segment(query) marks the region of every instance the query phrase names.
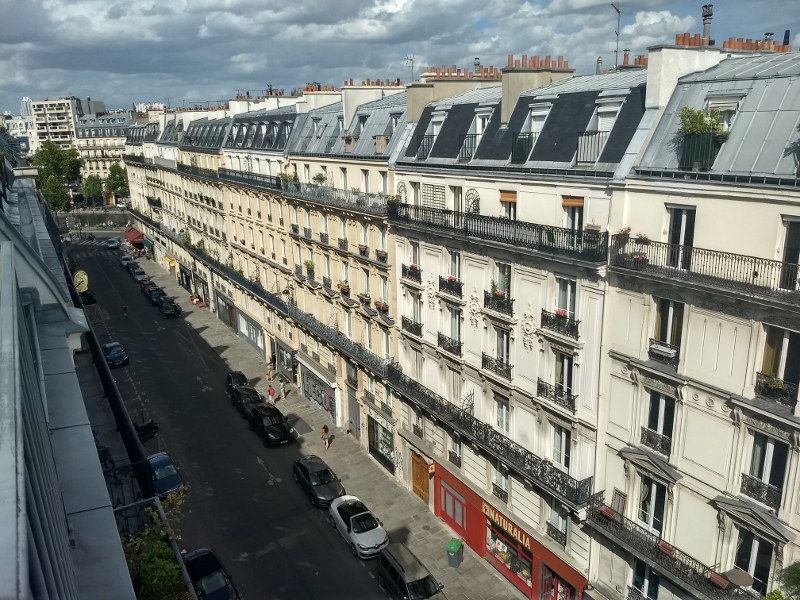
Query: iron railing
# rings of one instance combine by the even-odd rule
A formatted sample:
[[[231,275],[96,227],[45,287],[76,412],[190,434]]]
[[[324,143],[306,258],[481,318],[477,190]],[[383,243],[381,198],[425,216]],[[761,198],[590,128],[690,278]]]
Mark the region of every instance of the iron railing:
[[[368,257],[369,255],[369,248],[367,245],[363,244],[359,244],[358,249],[359,247],[359,254],[362,256]]]
[[[332,285],[332,281],[330,277],[323,276],[323,286],[327,289],[331,289]]]
[[[457,356],[462,356],[462,350],[463,342],[451,338],[439,332],[438,335],[438,346],[447,352]]]
[[[604,491],[591,496],[587,512],[587,523],[604,534],[608,538],[658,569],[664,576],[668,576],[678,586],[691,589],[702,598],[723,600],[731,597],[731,591],[725,588],[732,587],[726,578],[701,562],[664,541],[657,535],[618,513],[604,503]]]
[[[695,283],[723,290],[776,300],[795,305],[800,304],[800,268],[799,264],[688,246],[658,242],[631,237],[627,235],[614,235],[612,239],[610,258],[610,265],[661,276],[671,279]]]
[[[319,235],[320,241],[321,243],[325,244],[329,244],[329,234],[325,232],[321,232]]]
[[[461,468],[462,462],[461,456],[452,450],[448,451],[448,460],[454,465]]]
[[[607,259],[608,232],[582,231],[548,226],[498,217],[391,202],[388,207],[388,215],[390,220],[396,223],[404,223],[436,232],[475,238],[507,244],[519,248],[530,249],[545,253],[570,257],[594,263],[605,263]]]
[[[679,353],[681,347],[651,338],[649,340],[649,349],[648,354],[651,359],[670,365],[677,368],[679,361]]]
[[[371,193],[341,189],[329,186],[295,182],[288,182],[283,185],[283,191],[285,195],[296,197],[322,204],[363,212],[380,216],[386,215],[388,200],[388,195],[379,193]]]
[[[708,171],[712,168],[716,158],[727,136],[713,133],[696,133],[692,134],[683,134],[680,144],[679,170],[694,171]]]
[[[393,415],[393,405],[383,400],[380,403],[380,407],[383,412],[388,415],[391,416]]]
[[[435,135],[417,135],[417,146],[416,159],[427,159],[433,146]]]
[[[403,316],[401,319],[401,323],[402,329],[418,337],[422,335],[422,323],[417,322],[410,318]]]
[[[402,278],[414,281],[421,284],[421,269],[418,267],[411,266],[403,264],[401,270]]]
[[[375,249],[375,256],[377,261],[384,263],[386,263],[388,258],[388,252],[387,250]]]
[[[797,401],[798,395],[798,384],[779,379],[761,372],[756,374],[756,380],[755,391],[757,395],[777,402],[793,409]]]
[[[782,489],[776,486],[772,485],[746,473],[742,473],[742,477],[740,489],[741,493],[746,495],[777,511],[779,510],[781,504],[782,494]]]
[[[555,386],[548,383],[539,378],[537,381],[537,395],[541,398],[545,398],[573,412],[576,412],[576,401],[579,395],[568,393],[570,392],[562,387]]]
[[[541,324],[542,328],[548,329],[577,340],[579,336],[579,329],[578,327],[580,322],[568,316],[567,314],[561,315],[557,313],[552,313],[542,309],[541,316]]]
[[[493,372],[510,381],[512,377],[512,366],[505,360],[501,358],[496,358],[484,353],[482,355],[482,368]]]
[[[478,134],[461,134],[459,144],[460,149],[459,152],[459,162],[470,162],[476,150],[479,138]]]
[[[397,364],[388,364],[388,383],[395,391],[435,417],[438,422],[451,428],[489,454],[502,460],[504,464],[520,473],[526,479],[537,483],[539,487],[574,508],[584,505],[590,498],[592,491],[593,477],[577,480],[558,468],[550,461],[539,457],[502,434],[489,424],[474,417],[471,412],[446,400],[411,377],[404,374]]]
[[[218,171],[214,169],[203,168],[192,165],[186,165],[181,163],[177,163],[177,170],[180,172],[205,178],[215,179],[219,179]]]
[[[522,164],[526,162],[531,153],[534,144],[538,136],[536,133],[526,132],[528,133],[523,133],[513,134],[512,141],[511,164]]]
[[[492,494],[498,498],[505,503],[507,503],[509,495],[507,490],[503,488],[499,485],[493,481],[492,486]]]
[[[642,591],[638,589],[633,586],[629,586],[628,589],[627,600],[650,600]]]
[[[130,163],[147,164],[151,164],[153,159],[147,159],[143,156],[133,155],[127,154],[123,154],[122,159],[125,163],[132,164]]]
[[[162,200],[159,198],[155,198],[147,196],[149,197],[146,197],[147,204],[151,206],[157,208],[162,208]]]
[[[566,531],[563,531],[556,526],[552,523],[548,521],[547,524],[547,535],[553,539],[557,542],[562,546],[566,546],[567,539],[567,535]]]
[[[671,447],[671,438],[643,426],[642,425],[641,430],[640,443],[645,446],[667,457],[670,457]]]
[[[282,190],[282,181],[280,177],[276,176],[264,175],[240,171],[224,168],[220,168],[218,172],[221,180],[241,183],[255,187],[273,190]]]
[[[514,300],[507,297],[507,294],[487,291],[484,291],[484,307],[513,317],[513,306]]]
[[[463,283],[457,279],[448,277],[446,278],[439,275],[439,291],[459,298],[463,298]]]
[[[415,436],[416,436],[421,439],[423,439],[423,433],[424,433],[423,429],[420,425],[416,424],[412,424],[412,430]]]
[[[353,387],[356,388],[358,387],[358,380],[356,375],[347,374],[346,378],[346,382]]]
[[[603,131],[589,131],[580,134],[578,139],[577,146],[576,162],[578,165],[585,164],[595,164],[599,159],[606,142],[609,136],[609,132]]]
[[[310,227],[304,227],[303,234],[304,237],[308,239],[311,239],[312,235],[312,231]]]
[[[349,246],[348,245],[348,240],[345,238],[338,238],[338,247],[339,249],[344,251],[348,251]]]

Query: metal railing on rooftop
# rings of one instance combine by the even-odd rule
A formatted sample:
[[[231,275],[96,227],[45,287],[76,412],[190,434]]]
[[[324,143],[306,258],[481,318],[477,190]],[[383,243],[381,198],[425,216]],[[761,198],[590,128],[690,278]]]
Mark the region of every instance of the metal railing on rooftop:
[[[522,164],[527,162],[538,135],[537,133],[528,132],[526,133],[513,134],[512,143],[511,164]]]
[[[218,170],[199,167],[192,165],[188,165],[181,163],[177,163],[177,170],[180,172],[201,177],[213,179],[219,179]]]
[[[282,181],[280,177],[239,171],[225,168],[219,168],[219,178],[228,181],[242,183],[256,187],[272,190],[282,190]]]
[[[590,131],[579,134],[577,145],[576,163],[579,165],[584,164],[595,164],[599,159],[603,149],[609,136],[609,132],[605,131]]]
[[[417,146],[416,159],[427,159],[429,155],[432,148],[434,142],[435,136],[430,134],[428,135],[417,135]]]
[[[340,189],[333,187],[313,184],[293,182],[286,182],[283,190],[285,195],[292,196],[319,203],[381,216],[386,214],[389,195]]]
[[[459,162],[470,162],[475,153],[479,139],[479,134],[460,134],[459,153]]]

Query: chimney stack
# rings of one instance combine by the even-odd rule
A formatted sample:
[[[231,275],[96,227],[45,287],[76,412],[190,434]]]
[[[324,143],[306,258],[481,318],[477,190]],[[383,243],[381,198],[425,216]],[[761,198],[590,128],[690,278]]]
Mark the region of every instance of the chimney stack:
[[[603,72],[603,60],[601,56],[599,56],[597,60],[596,73],[597,74],[602,74]]]
[[[713,4],[707,4],[702,7],[703,26],[702,45],[707,46],[712,45],[710,36],[710,32],[711,22],[713,14]]]
[[[480,76],[481,72],[481,65],[479,57],[475,57],[474,60],[474,72],[476,76]]]
[[[623,51],[623,65],[628,65],[629,63],[629,57],[630,49],[625,48]]]

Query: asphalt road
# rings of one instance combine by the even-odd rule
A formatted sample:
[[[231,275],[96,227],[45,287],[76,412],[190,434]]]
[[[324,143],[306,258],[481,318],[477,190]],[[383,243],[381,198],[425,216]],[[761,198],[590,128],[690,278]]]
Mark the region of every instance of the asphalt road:
[[[181,548],[211,547],[219,554],[245,600],[379,599],[387,597],[374,580],[375,564],[354,558],[336,531],[329,526],[326,510],[314,508],[292,479],[292,462],[302,454],[297,443],[267,449],[230,404],[224,389],[225,374],[232,369],[183,318],[163,320],[157,309],[147,304],[137,285],[119,265],[117,252],[98,247],[72,244],[69,250],[89,276],[90,288],[99,303],[86,309],[101,344],[114,339],[127,349],[131,365],[113,370],[116,382],[133,418],[155,418],[160,424],[160,436],[144,445],[149,452],[168,451],[179,466],[189,489],[181,526]],[[128,305],[128,318],[123,317],[122,304]]]

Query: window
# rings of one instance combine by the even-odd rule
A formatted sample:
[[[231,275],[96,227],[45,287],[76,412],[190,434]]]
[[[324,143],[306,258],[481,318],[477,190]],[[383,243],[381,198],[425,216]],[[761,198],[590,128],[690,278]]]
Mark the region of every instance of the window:
[[[562,204],[564,212],[564,228],[577,232],[583,230],[583,198],[563,197]]]
[[[390,338],[388,330],[385,328],[380,328],[381,334],[381,346],[383,354],[383,358],[390,358]],[[391,398],[387,391],[386,398]]]
[[[348,337],[352,338],[352,314],[348,311],[344,311],[345,332]]]
[[[599,105],[596,112],[595,126],[594,130],[601,132],[610,132],[612,128],[621,105],[619,104]]]
[[[461,257],[460,252],[455,250],[449,251],[450,264],[450,268],[449,275],[461,281]]]
[[[647,600],[657,600],[659,587],[660,578],[657,572],[653,571],[648,564],[638,559],[634,559],[634,569],[632,587],[640,592],[641,595]]]
[[[310,170],[310,166],[308,164],[304,164],[303,167],[304,180],[307,184],[311,182]],[[314,124],[316,130],[316,121]]]
[[[347,169],[346,167],[340,167],[340,173],[341,189],[346,190],[348,190],[348,186]]]
[[[388,285],[388,277],[380,275],[379,277],[380,285],[380,299],[384,301],[384,302],[388,302],[389,298]]]
[[[566,534],[567,528],[568,509],[557,499],[552,497],[551,504],[550,524],[561,533]]]
[[[667,439],[660,445],[660,449],[665,450],[667,455],[669,455],[670,447],[670,442],[672,438],[675,409],[675,399],[655,391],[651,391],[649,405],[647,424],[647,428],[651,431]]]
[[[305,227],[310,228],[311,226],[311,214],[310,210],[306,209],[304,212],[305,218]]]
[[[324,268],[324,276],[328,278],[332,277],[331,276],[331,267],[330,256],[326,254],[323,254]]]
[[[557,306],[558,310],[566,311],[569,318],[574,320],[575,314],[576,281],[574,280],[564,278],[556,277],[556,281],[558,286],[558,299]]]
[[[368,269],[362,269],[362,291],[366,294],[370,294],[370,273]]]
[[[729,131],[731,127],[738,110],[741,98],[737,97],[731,97],[727,98],[716,98],[707,100],[707,107],[709,112],[713,111],[719,114],[719,120],[724,131]]]
[[[662,484],[645,475],[641,475],[640,480],[640,498],[638,518],[641,524],[660,536],[663,530],[663,523],[665,510],[666,496],[666,487]]]
[[[447,367],[447,382],[446,382],[448,389],[450,398],[453,403],[457,404],[461,402],[462,378],[459,370]]]
[[[419,265],[420,257],[420,253],[419,242],[411,241],[410,244],[410,258],[411,264]]]
[[[346,240],[347,238],[347,222],[345,218],[341,217],[339,218],[340,228],[340,238]]]
[[[754,478],[779,490],[783,488],[788,461],[788,445],[773,438],[758,432],[753,432],[753,446],[750,461],[749,475]]]
[[[559,351],[554,351],[555,359],[555,377],[554,386],[559,394],[573,395],[573,356]]]
[[[282,252],[282,256],[284,264],[286,264],[288,258],[287,253],[287,249],[285,240],[281,240]]]
[[[382,227],[378,229],[379,235],[379,245],[378,249],[383,251],[387,251],[387,231],[385,227]]]
[[[413,205],[418,206],[420,203],[420,186],[419,182],[410,182],[412,190],[412,201]]]
[[[368,234],[368,225],[365,223],[361,223],[361,244],[367,246],[369,245]]]
[[[682,330],[684,307],[683,303],[667,299],[657,299],[657,307],[655,333],[655,340],[665,343],[675,347],[680,347],[682,334]]]
[[[264,249],[264,238],[263,231],[259,231],[259,246],[262,253]]]
[[[511,296],[511,265],[509,264],[496,261],[496,274],[495,285],[497,286],[497,290],[504,292],[507,296]]]
[[[613,492],[612,500],[611,504],[611,508],[620,515],[624,515],[626,506],[627,496],[622,492],[615,488]]]
[[[366,193],[370,193],[369,184],[369,171],[365,169],[361,169],[361,181],[362,191]]]
[[[768,326],[762,365],[762,374],[767,377],[771,376],[786,382],[790,382],[796,384],[800,383],[800,334],[795,332],[772,326]]]
[[[298,207],[293,205],[291,209],[292,217],[292,224],[297,225],[299,224],[298,211]]]
[[[296,265],[300,265],[301,263],[301,249],[300,245],[296,243],[294,246],[294,261]]]
[[[791,220],[784,223],[785,229],[785,233],[783,257],[783,262],[789,263],[782,268],[780,287],[783,289],[798,290],[798,263],[800,263],[800,221]]]
[[[455,306],[451,306],[447,305],[447,312],[449,319],[448,330],[449,328],[449,337],[456,342],[461,342],[461,309]]]
[[[342,262],[341,265],[342,280],[345,284],[349,282],[349,264],[345,262]]]
[[[460,186],[450,186],[451,195],[452,199],[452,209],[457,212],[463,212],[464,209],[463,204],[463,188]]]
[[[495,396],[495,415],[496,419],[495,424],[497,429],[503,433],[508,434],[510,429],[510,412],[508,400]]]
[[[500,191],[500,200],[501,210],[500,214],[501,218],[505,218],[511,220],[516,220],[516,204],[517,200],[516,196],[516,192]]]
[[[410,292],[410,299],[412,306],[412,318],[414,323],[421,323],[422,303],[421,295],[416,292]]]
[[[457,457],[461,457],[462,453],[462,444],[459,435],[455,433],[451,433],[449,436],[450,440],[449,446],[449,450]]]
[[[767,593],[773,550],[772,544],[759,538],[754,533],[740,527],[734,566],[749,573],[755,579],[751,587],[762,595]]]
[[[321,232],[325,234],[328,234],[328,217],[327,213],[322,213],[321,218]]]
[[[412,377],[418,380],[422,377],[423,371],[423,359],[421,351],[412,348],[411,353],[411,367]]]
[[[691,253],[695,224],[695,207],[668,207],[669,225],[669,234],[668,241],[670,245],[668,261],[671,267],[689,270],[691,263]]]
[[[508,364],[510,359],[510,333],[508,330],[498,327],[495,328],[496,336],[496,354],[495,358],[498,360]]]
[[[497,461],[495,466],[494,473],[494,484],[501,490],[508,492],[508,469],[499,461]]]
[[[570,453],[571,433],[569,429],[561,425],[555,423],[552,426],[553,436],[552,460],[554,464],[563,470],[568,472],[570,464]]]
[[[364,347],[368,350],[372,351],[372,340],[371,321],[365,318],[362,320],[363,326],[363,339]]]
[[[388,176],[386,171],[380,171],[379,173],[381,185],[381,194],[388,194]]]

